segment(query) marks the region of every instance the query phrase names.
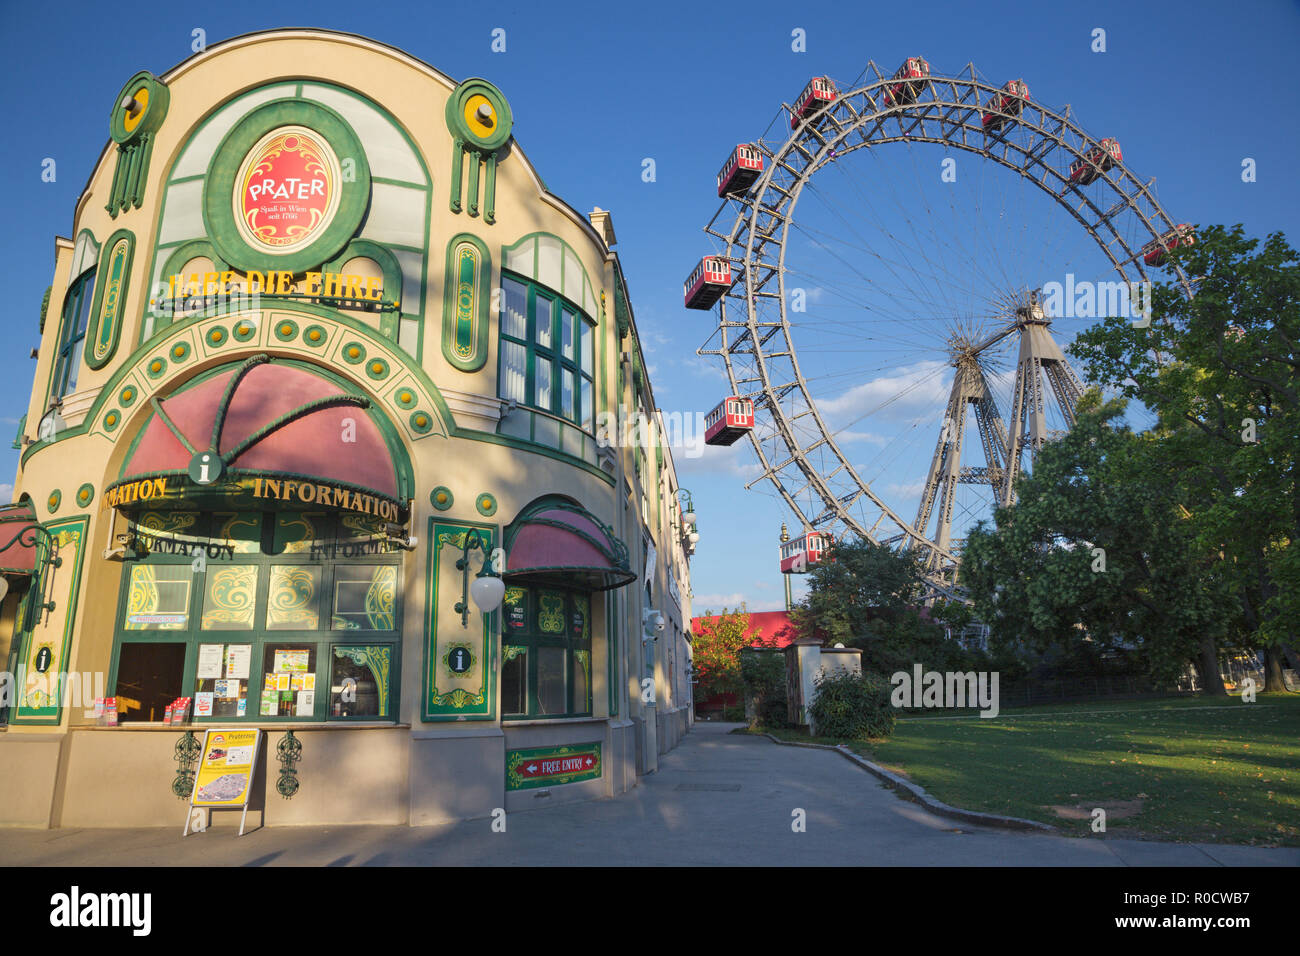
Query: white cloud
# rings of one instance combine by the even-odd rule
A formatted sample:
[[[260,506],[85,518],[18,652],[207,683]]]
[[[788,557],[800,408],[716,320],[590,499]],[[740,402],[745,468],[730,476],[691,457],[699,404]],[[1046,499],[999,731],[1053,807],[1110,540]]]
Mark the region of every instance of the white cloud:
[[[833,422],[850,422],[869,413],[872,420],[909,421],[930,411],[941,412],[948,399],[951,373],[947,362],[940,360],[928,360],[901,368],[897,373],[879,377],[852,387],[838,396],[817,398],[817,405],[823,416]]]
[[[922,480],[910,483],[891,483],[885,486],[886,494],[910,500],[914,502],[918,502],[926,483]]]
[[[836,433],[834,437],[838,443],[864,442],[882,446],[888,443],[890,438],[869,432],[856,431],[848,429]]]
[[[14,489],[12,483],[0,483],[0,504],[5,504],[13,501],[13,493]]]

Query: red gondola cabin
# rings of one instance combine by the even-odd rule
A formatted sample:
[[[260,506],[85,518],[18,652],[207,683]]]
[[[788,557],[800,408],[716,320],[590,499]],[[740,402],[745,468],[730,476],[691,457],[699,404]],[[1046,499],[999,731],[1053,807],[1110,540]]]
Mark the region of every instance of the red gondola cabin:
[[[686,308],[706,310],[711,308],[730,287],[731,280],[729,263],[724,258],[710,256],[704,258],[684,283],[684,299]]]
[[[924,89],[925,81],[930,75],[930,66],[923,57],[909,57],[896,72],[892,79],[899,82],[891,83],[886,90],[884,99],[887,106],[891,107],[909,104],[915,101]]]
[[[1087,185],[1092,183],[1103,173],[1113,168],[1115,164],[1122,162],[1123,157],[1118,141],[1112,138],[1104,138],[1096,145],[1087,150],[1083,157],[1071,163],[1069,171],[1069,185]]]
[[[1191,246],[1195,244],[1196,239],[1191,225],[1184,223],[1177,226],[1156,240],[1145,245],[1142,250],[1145,263],[1150,266],[1158,266],[1164,263],[1167,251],[1183,246]]]
[[[832,542],[832,537],[829,533],[813,531],[798,535],[780,546],[780,569],[782,573],[807,573],[809,565],[821,562],[824,552]]]
[[[751,399],[733,396],[727,398],[706,416],[705,443],[711,445],[730,445],[753,429],[754,421],[754,407]]]
[[[727,195],[743,195],[760,176],[764,166],[762,153],[751,144],[740,144],[735,149],[717,176],[718,197],[723,197]]]
[[[796,101],[790,123],[792,129],[796,128],[802,120],[807,118],[837,98],[838,93],[834,84],[827,76],[813,77],[804,89]]]
[[[988,104],[989,109],[982,114],[982,125],[986,132],[999,131],[1010,116],[1018,116],[1029,97],[1029,88],[1023,80],[1013,80],[1006,83],[1000,92],[991,99]]]

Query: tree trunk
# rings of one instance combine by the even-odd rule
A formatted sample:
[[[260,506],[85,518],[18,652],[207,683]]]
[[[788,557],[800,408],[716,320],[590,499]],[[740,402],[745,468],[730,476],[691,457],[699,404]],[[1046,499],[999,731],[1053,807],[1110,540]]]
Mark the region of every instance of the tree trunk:
[[[1199,673],[1203,693],[1212,696],[1227,697],[1227,691],[1223,682],[1219,667],[1216,642],[1210,635],[1202,635],[1199,646],[1199,657],[1196,665]]]
[[[1264,692],[1286,692],[1286,687],[1283,675],[1283,663],[1281,649],[1275,645],[1265,647],[1265,661],[1264,665],[1265,679]]]

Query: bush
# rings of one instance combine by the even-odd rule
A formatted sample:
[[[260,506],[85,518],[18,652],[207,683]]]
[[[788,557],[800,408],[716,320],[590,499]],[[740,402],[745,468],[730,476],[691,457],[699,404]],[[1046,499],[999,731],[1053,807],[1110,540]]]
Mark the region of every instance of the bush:
[[[740,654],[740,670],[746,701],[752,701],[755,717],[752,725],[777,728],[787,727],[786,663],[784,654],[778,651],[756,651],[748,650]]]
[[[810,715],[818,736],[857,739],[886,737],[893,731],[896,720],[896,714],[890,702],[891,685],[882,677],[869,673],[857,674],[839,672],[818,680],[816,697],[810,709]]]

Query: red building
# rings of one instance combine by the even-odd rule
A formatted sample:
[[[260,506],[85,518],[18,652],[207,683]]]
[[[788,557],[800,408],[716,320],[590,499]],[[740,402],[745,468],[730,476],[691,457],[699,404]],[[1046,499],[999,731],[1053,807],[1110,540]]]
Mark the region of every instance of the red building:
[[[749,612],[749,627],[746,633],[751,647],[783,648],[794,642],[800,635],[787,611]],[[696,696],[695,707],[697,714],[720,711],[725,707],[737,706],[740,702],[738,695],[729,693],[705,697]],[[700,635],[706,627],[707,617],[693,617],[691,623],[691,634]]]

